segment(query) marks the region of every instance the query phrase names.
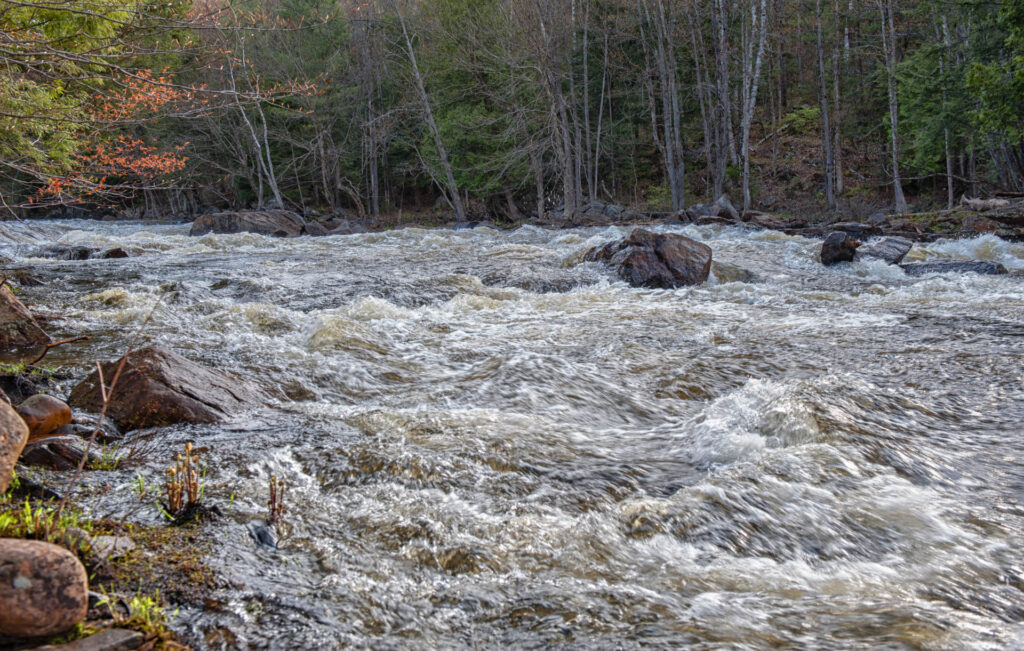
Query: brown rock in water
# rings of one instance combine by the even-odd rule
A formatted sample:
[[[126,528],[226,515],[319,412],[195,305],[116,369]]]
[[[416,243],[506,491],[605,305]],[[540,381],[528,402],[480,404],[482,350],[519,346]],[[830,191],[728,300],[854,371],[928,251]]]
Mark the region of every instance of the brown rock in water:
[[[325,236],[329,234],[329,229],[321,223],[315,222],[308,222],[304,225],[303,234],[311,236]]]
[[[857,248],[860,246],[860,242],[847,233],[842,231],[837,231],[829,234],[823,243],[820,254],[820,259],[823,264],[828,266],[836,264],[840,262],[852,262],[855,257]]]
[[[586,260],[606,262],[617,270],[618,274],[632,286],[656,288],[677,288],[683,286],[700,284],[706,281],[711,270],[712,250],[705,245],[679,234],[658,234],[642,229],[635,229],[627,238],[593,249],[586,254]]]
[[[66,631],[84,619],[88,608],[88,584],[86,570],[76,556],[63,547],[39,541],[0,539],[0,634],[12,637],[38,637],[55,635]]]
[[[28,440],[29,434],[28,427],[14,409],[5,402],[0,401],[0,493],[4,493],[8,489],[12,476],[14,466],[17,462]]]
[[[0,290],[0,349],[4,350],[23,347],[40,346],[50,342],[50,338],[39,326],[31,314],[17,298],[9,287],[5,285]]]
[[[222,422],[239,413],[260,404],[265,396],[257,387],[220,371],[209,369],[168,350],[154,346],[131,352],[114,390],[107,414],[119,427],[127,430],[170,425],[180,423],[213,423]],[[94,372],[72,390],[69,402],[73,407],[98,413],[103,406],[98,373]],[[120,360],[102,364],[103,376],[108,385],[112,381]]]
[[[39,394],[30,397],[18,405],[15,409],[29,428],[29,442],[51,436],[56,429],[72,423],[72,414],[69,406],[61,400],[45,394]]]
[[[296,213],[285,210],[266,210],[264,211],[248,211],[226,212],[203,215],[196,219],[191,228],[190,235],[196,236],[211,233],[228,234],[248,232],[277,237],[296,237],[302,235],[306,221]]]

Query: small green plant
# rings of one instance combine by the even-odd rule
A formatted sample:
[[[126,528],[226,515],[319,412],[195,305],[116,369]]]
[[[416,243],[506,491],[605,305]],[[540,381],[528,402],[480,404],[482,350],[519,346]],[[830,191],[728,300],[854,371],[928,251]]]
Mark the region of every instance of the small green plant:
[[[126,628],[141,632],[146,636],[147,641],[154,640],[168,640],[171,636],[167,626],[168,620],[175,615],[177,611],[169,615],[161,604],[159,590],[151,595],[138,593],[130,598],[127,604],[127,613],[123,612],[121,608],[112,607],[110,598],[105,592],[98,605],[107,607],[118,627]]]
[[[60,512],[58,508],[50,505],[34,506],[27,498],[22,505],[0,510],[0,538],[24,538],[61,543],[75,542],[69,534],[69,530],[78,530],[90,533],[92,529],[91,523],[81,517],[78,511],[70,509]]]
[[[134,485],[136,496],[141,500],[145,499],[149,492],[149,487],[146,482],[145,477],[138,471],[136,471],[136,475]]]
[[[0,375],[20,375],[24,373],[26,369],[26,366],[24,362],[19,362],[15,363],[0,363]]]
[[[123,456],[119,454],[118,447],[119,446],[115,445],[111,447],[101,449],[98,456],[91,458],[89,462],[90,469],[94,471],[110,471],[117,470],[120,466]]]

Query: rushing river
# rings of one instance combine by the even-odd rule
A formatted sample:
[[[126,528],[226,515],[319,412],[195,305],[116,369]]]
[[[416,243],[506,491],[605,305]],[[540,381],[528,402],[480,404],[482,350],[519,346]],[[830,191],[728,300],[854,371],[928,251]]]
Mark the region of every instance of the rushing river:
[[[27,302],[67,318],[50,327],[55,336],[93,335],[91,342],[55,349],[46,360],[85,374],[93,360],[119,357],[141,320],[154,311],[139,339],[162,344],[204,364],[250,377],[277,396],[271,408],[225,426],[181,427],[162,431],[141,467],[91,474],[89,482],[111,485],[93,508],[158,523],[156,509],[138,511],[132,486],[136,471],[158,483],[172,451],[194,439],[210,464],[205,495],[227,512],[223,520],[205,525],[214,541],[207,562],[232,585],[219,591],[220,608],[182,608],[174,626],[199,646],[268,648],[639,647],[1020,648],[1024,634],[1024,278],[941,274],[914,280],[879,261],[822,268],[814,240],[715,226],[671,229],[708,243],[719,261],[750,270],[756,278],[668,291],[631,289],[598,264],[580,262],[585,249],[623,235],[627,229],[475,231],[409,230],[356,236],[278,240],[250,234],[189,238],[187,225],[55,222],[3,225],[0,252],[46,283],[22,290]],[[962,257],[997,260],[1013,271],[1024,269],[1024,246],[988,237],[915,246],[910,260]],[[287,482],[286,532],[277,551],[255,546],[244,524],[265,515],[269,474]],[[54,242],[102,248],[120,246],[142,255],[120,260],[57,261],[40,257],[41,246]]]

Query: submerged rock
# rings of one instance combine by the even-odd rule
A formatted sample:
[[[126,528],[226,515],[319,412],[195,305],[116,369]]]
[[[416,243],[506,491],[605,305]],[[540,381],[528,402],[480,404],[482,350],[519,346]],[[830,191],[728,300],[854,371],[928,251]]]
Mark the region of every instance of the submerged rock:
[[[13,469],[19,458],[29,437],[28,427],[14,409],[5,402],[0,401],[0,494],[6,492],[12,479]]]
[[[50,338],[40,327],[32,315],[11,290],[8,286],[4,285],[0,289],[0,349],[19,348],[44,345],[50,342]]]
[[[0,634],[15,637],[39,637],[59,634],[69,629],[84,619],[88,608],[88,582],[85,568],[74,554],[60,546],[40,541],[1,539],[0,545]]]
[[[914,263],[899,265],[909,276],[918,277],[929,274],[956,273],[973,273],[983,275],[1004,275],[1009,272],[1002,264],[988,261],[939,261],[937,262]]]
[[[264,211],[248,211],[226,212],[203,215],[196,219],[191,228],[190,235],[196,236],[210,233],[229,234],[248,232],[277,237],[296,237],[302,235],[306,224],[302,217],[293,212],[285,210],[268,210]]]
[[[880,259],[885,261],[889,264],[896,264],[900,263],[913,247],[913,242],[908,239],[900,237],[888,237],[876,242],[862,246],[856,250],[856,259],[869,258]]]
[[[844,231],[836,231],[829,234],[824,241],[821,248],[820,257],[821,262],[827,266],[833,265],[842,262],[852,262],[855,257],[857,249],[861,243]]]
[[[39,257],[63,260],[71,260],[76,261],[87,260],[99,253],[99,249],[90,247],[55,244],[51,244],[43,247],[36,252]]]
[[[262,402],[263,394],[257,387],[223,372],[207,368],[161,347],[152,346],[131,352],[114,390],[107,414],[122,429],[137,429],[183,423],[220,423]],[[72,390],[69,402],[73,407],[98,413],[102,408],[102,398],[98,373],[95,371]],[[103,375],[108,387],[113,378],[120,360],[102,364]]]
[[[29,428],[29,442],[35,441],[49,436],[59,428],[71,424],[72,418],[70,407],[61,400],[45,394],[39,394],[30,397],[19,404],[15,409]]]
[[[719,283],[726,283],[737,282],[750,283],[756,281],[756,275],[750,271],[737,266],[721,263],[716,261],[712,265],[712,272]]]
[[[658,234],[642,229],[636,229],[626,238],[589,251],[584,258],[589,261],[602,261],[613,267],[623,279],[634,287],[669,288],[700,284],[706,281],[710,272],[712,260],[712,250],[707,246],[679,234]]]

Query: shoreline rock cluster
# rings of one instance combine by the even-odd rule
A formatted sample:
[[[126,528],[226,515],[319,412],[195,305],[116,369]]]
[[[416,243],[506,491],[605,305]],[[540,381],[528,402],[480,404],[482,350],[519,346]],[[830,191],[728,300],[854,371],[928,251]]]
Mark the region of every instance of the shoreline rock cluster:
[[[30,367],[25,371],[9,371],[0,384],[0,495],[11,488],[17,465],[70,471],[93,459],[87,442],[94,436],[99,443],[120,440],[124,431],[186,423],[221,423],[266,403],[268,397],[253,383],[201,365],[159,346],[149,346],[129,352],[124,358],[103,364],[74,388],[66,402],[50,394],[54,385]],[[63,633],[85,619],[89,608],[89,580],[85,566],[74,550],[47,541],[0,537],[0,645],[4,640],[41,638]],[[0,350],[32,351],[52,341],[6,285],[0,291]],[[82,543],[93,557],[108,546],[110,536],[91,536],[81,531]],[[136,646],[142,643],[142,635],[128,631],[114,636],[120,639],[130,636]],[[105,406],[99,375],[101,371],[110,400]],[[115,546],[133,545],[130,539],[113,537]],[[37,493],[55,495],[43,487],[34,486]],[[21,478],[19,492],[32,483]],[[4,385],[14,387],[10,397],[3,389]],[[105,410],[108,417],[101,421],[96,415]]]

